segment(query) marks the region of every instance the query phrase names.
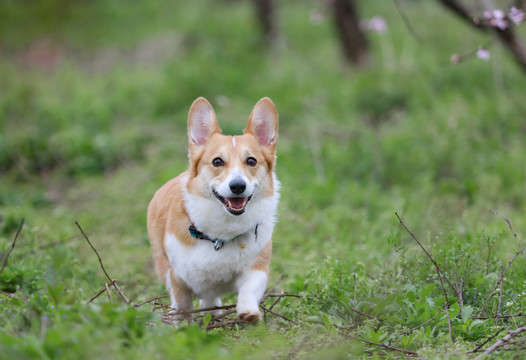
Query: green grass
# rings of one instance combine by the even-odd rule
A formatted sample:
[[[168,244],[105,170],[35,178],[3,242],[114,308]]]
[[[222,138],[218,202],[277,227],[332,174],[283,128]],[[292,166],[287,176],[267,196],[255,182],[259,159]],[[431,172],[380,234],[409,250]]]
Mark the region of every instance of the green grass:
[[[497,211],[511,221],[519,242],[524,245],[526,199],[525,78],[502,49],[493,42],[490,63],[472,57],[457,65],[449,64],[451,53],[466,53],[487,42],[488,36],[473,31],[431,2],[406,2],[404,8],[423,41],[419,43],[409,34],[392,3],[378,0],[362,3],[363,18],[381,15],[388,21],[387,34],[368,34],[374,61],[366,69],[354,69],[343,63],[327,10],[317,1],[291,1],[278,6],[282,45],[273,51],[263,47],[249,2],[211,1],[173,2],[161,0],[131,5],[124,1],[66,2],[57,0],[29,5],[6,0],[0,6],[0,83],[0,253],[6,255],[22,217],[26,222],[8,264],[0,276],[0,289],[15,296],[0,295],[0,359],[141,358],[225,359],[399,357],[404,355],[341,336],[337,325],[356,337],[409,350],[428,358],[469,357],[466,353],[501,328],[514,329],[524,324],[524,318],[474,319],[498,280],[501,263],[505,268],[519,247],[505,221],[489,211]],[[282,300],[274,309],[300,324],[295,325],[269,315],[268,322],[255,326],[205,331],[196,324],[175,329],[161,322],[160,313],[123,304],[115,294],[84,305],[106,282],[96,257],[74,223],[78,220],[99,252],[108,271],[135,304],[165,292],[154,273],[145,224],[146,207],[156,189],[187,167],[186,118],[191,101],[203,95],[212,102],[224,133],[241,133],[253,105],[264,95],[273,98],[280,116],[277,172],[282,184],[279,222],[275,231],[270,286],[285,274],[279,289],[304,296]],[[504,278],[500,314],[525,313],[526,293],[524,258],[519,255]],[[429,252],[452,283],[462,281],[463,305],[446,283],[451,331],[443,305],[445,298],[433,264],[399,223],[395,211]],[[61,56],[54,65],[28,55],[45,39]],[[319,26],[308,19],[313,10],[327,15]],[[488,302],[484,315],[498,311],[497,295]],[[510,352],[496,352],[495,358],[520,356],[517,348]],[[224,302],[233,303],[236,297],[226,296]]]

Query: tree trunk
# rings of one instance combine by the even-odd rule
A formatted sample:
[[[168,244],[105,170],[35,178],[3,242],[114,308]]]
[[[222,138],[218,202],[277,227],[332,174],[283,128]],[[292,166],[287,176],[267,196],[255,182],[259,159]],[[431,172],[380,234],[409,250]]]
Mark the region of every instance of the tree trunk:
[[[276,21],[275,8],[274,0],[253,0],[255,5],[256,15],[262,31],[265,40],[269,45],[274,46],[277,44],[278,38],[278,33]]]
[[[367,40],[359,25],[359,18],[354,0],[333,0],[333,13],[336,27],[343,51],[346,59],[353,64],[359,66],[363,66],[367,64],[369,60],[369,50]]]

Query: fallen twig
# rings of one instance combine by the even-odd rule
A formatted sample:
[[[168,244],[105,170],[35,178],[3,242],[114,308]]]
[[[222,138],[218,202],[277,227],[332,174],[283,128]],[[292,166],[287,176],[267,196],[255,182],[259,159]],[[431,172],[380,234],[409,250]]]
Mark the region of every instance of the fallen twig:
[[[473,353],[477,352],[486,344],[494,338],[504,330],[505,328],[503,327],[489,337],[482,343],[476,348],[472,350],[467,352],[468,353]]]
[[[192,322],[200,320],[205,316],[207,312],[212,312],[220,310],[225,310],[225,312],[213,316],[211,320],[213,323],[203,328],[207,330],[231,326],[237,324],[247,324],[243,320],[228,318],[228,316],[236,313],[236,305],[234,304],[195,309],[174,311],[170,306],[157,301],[166,296],[158,296],[134,305],[134,307],[139,307],[148,303],[153,303],[153,311],[161,310],[163,314],[160,319],[165,323],[173,325],[174,320],[181,315],[190,315],[181,320]],[[283,298],[286,297],[303,298],[303,296],[284,292],[280,293],[275,293],[277,287],[285,276],[281,276],[273,288],[266,293],[261,300],[259,306],[261,308],[265,321],[267,313],[281,318],[298,326],[299,323],[271,309]],[[270,307],[265,306],[265,300],[271,298],[276,298]]]
[[[462,317],[463,305],[463,281],[464,281],[462,277],[461,277],[459,282],[456,273],[455,275],[455,292],[457,293],[457,297],[459,306],[459,312],[458,317],[460,318]]]
[[[91,242],[88,237],[83,230],[78,222],[75,222],[80,231],[92,249],[95,253],[99,261],[102,270],[109,281],[109,286],[113,286],[128,305],[130,301],[125,295],[118,285],[116,281],[110,277],[108,273],[104,267],[102,260],[98,252]],[[96,298],[105,291],[108,284],[104,284],[107,286],[103,290],[89,300],[88,304]],[[109,295],[109,290],[108,293]]]
[[[501,307],[502,303],[503,283],[503,266],[501,262],[500,271],[500,281],[498,303],[497,312],[494,321],[496,323],[498,318],[497,318],[500,314]]]
[[[297,322],[290,319],[283,315],[273,311],[267,308],[262,304],[260,304],[260,306],[263,310],[268,312],[283,319],[292,323],[296,325],[300,325]]]
[[[443,282],[442,277],[443,279],[443,274],[436,262],[427,250],[423,246],[413,233],[409,230],[400,217],[396,211],[395,213],[401,225],[410,235],[414,239],[430,260],[434,264],[438,277],[440,281],[445,298],[445,302],[444,307],[447,315],[449,332],[449,336],[452,341],[451,321],[449,313],[449,306],[450,306],[448,297]],[[449,285],[453,288],[452,284]],[[450,281],[446,279],[448,282]]]
[[[481,316],[484,310],[490,299],[494,296],[499,285],[507,272],[518,255],[520,253],[524,250],[524,247],[518,250],[509,262],[506,268],[503,272],[501,270],[501,275],[495,286],[490,294],[484,303],[481,309],[478,314],[478,316]]]
[[[267,298],[278,297],[280,298],[287,297],[304,298],[304,296],[295,294],[292,294],[287,292],[284,292],[280,293],[274,293],[266,295]]]
[[[423,246],[413,233],[407,228],[400,217],[396,211],[395,214],[397,217],[401,225],[410,235],[417,243],[427,256],[434,265],[436,269],[439,280],[440,280],[447,305],[449,308],[449,301],[446,290],[445,290],[441,275],[442,273],[438,265],[431,255],[430,254]]]
[[[18,229],[16,233],[10,249],[6,255],[3,262],[2,266],[0,270],[0,276],[7,264],[9,257],[14,249],[19,235],[26,219],[22,218]]]
[[[526,316],[526,314],[520,313],[516,314],[504,315],[494,316],[496,315],[490,316],[482,316],[472,317],[469,319],[477,319],[482,320],[493,319],[498,318],[496,319],[501,319],[517,317],[522,317]]]
[[[515,330],[511,330],[507,332],[509,333],[493,345],[487,349],[481,354],[474,359],[476,360],[481,358],[484,356],[489,354],[493,352],[499,348],[504,346],[508,344],[510,340],[526,330],[526,325],[523,325]]]
[[[160,295],[162,296],[157,296],[153,298],[146,300],[138,304],[134,304],[133,306],[137,308],[153,301],[158,300],[162,298],[166,298],[168,296],[166,295]]]
[[[278,286],[284,278],[284,274],[282,274],[277,281],[273,288],[266,293],[262,300],[263,302],[268,296],[269,298],[270,294],[274,294]]]
[[[109,302],[110,300],[111,302],[111,298],[110,291],[108,285],[109,284],[105,282],[105,287],[107,294]]]
[[[106,291],[106,286],[101,289],[103,290],[101,290],[91,298],[87,301],[86,305],[88,305],[90,303]],[[113,285],[112,283],[109,285]],[[107,285],[107,283],[104,284]]]

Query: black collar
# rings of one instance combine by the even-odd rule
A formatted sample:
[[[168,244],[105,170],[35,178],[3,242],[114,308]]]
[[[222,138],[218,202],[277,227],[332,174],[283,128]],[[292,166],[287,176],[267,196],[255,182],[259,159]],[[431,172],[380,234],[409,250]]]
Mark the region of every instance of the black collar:
[[[227,241],[231,241],[235,239],[244,234],[248,233],[248,231],[244,233],[240,234],[229,240],[227,240],[216,238],[213,239],[207,235],[201,232],[192,224],[189,228],[189,231],[192,237],[199,239],[206,240],[210,241],[214,243],[214,250],[217,251],[221,249]],[[256,224],[254,231],[255,236],[255,240],[257,241],[258,229],[259,224]]]

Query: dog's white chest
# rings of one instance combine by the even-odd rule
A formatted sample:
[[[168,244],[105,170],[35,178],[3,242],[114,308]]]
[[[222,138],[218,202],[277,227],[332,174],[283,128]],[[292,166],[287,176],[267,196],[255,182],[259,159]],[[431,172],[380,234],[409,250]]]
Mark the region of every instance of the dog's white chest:
[[[216,251],[212,242],[207,240],[199,239],[195,245],[187,246],[183,244],[172,234],[167,234],[165,240],[165,247],[168,258],[177,275],[189,286],[196,295],[202,298],[218,296],[223,293],[236,290],[236,282],[239,277],[252,266],[257,256],[269,240],[272,229],[268,229],[269,226],[258,226],[257,235],[252,231],[246,233],[233,240],[226,242],[222,248]]]

